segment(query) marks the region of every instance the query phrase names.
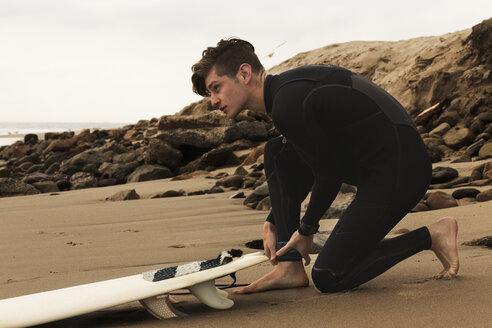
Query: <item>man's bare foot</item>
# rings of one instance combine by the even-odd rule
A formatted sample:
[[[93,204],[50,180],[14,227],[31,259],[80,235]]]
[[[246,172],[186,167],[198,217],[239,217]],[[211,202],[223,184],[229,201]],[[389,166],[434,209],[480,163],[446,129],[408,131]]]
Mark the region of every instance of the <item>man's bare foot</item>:
[[[444,269],[433,277],[435,279],[442,279],[440,278],[450,279],[455,278],[459,269],[459,261],[457,247],[457,241],[456,243],[458,228],[457,221],[451,217],[446,217],[428,226],[427,227],[431,236],[432,242],[432,246],[431,248],[443,265]]]
[[[280,262],[275,266],[274,270],[261,278],[257,280],[248,286],[236,289],[233,293],[240,294],[246,294],[269,290],[276,289],[283,289],[301,287],[307,287],[310,283],[303,265],[302,260],[297,262]]]

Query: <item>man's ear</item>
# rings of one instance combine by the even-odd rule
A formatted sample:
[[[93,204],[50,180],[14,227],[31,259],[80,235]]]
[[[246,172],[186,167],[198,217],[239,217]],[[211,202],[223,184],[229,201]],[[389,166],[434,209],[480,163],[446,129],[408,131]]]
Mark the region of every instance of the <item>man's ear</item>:
[[[251,81],[253,72],[252,73],[252,68],[250,64],[246,63],[242,63],[238,70],[238,74],[237,78],[243,81],[247,84]]]

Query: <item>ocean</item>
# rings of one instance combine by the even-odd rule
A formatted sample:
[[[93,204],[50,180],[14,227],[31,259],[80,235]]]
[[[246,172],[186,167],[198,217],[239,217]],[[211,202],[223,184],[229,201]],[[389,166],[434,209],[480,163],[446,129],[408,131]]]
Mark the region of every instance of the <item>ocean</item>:
[[[117,128],[127,125],[129,123],[90,122],[0,122],[0,146],[9,145],[19,140],[23,140],[23,137],[18,135],[24,135],[29,133],[33,133],[37,134],[49,132],[77,131],[88,128],[91,129],[98,128],[100,129]]]

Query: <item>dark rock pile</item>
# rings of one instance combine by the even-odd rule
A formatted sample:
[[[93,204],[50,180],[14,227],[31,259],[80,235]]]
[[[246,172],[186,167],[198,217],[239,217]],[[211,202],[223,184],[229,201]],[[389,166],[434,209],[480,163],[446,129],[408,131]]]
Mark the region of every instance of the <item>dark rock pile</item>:
[[[168,178],[200,170],[212,170],[225,166],[239,165],[245,159],[245,155],[238,155],[238,151],[255,148],[269,138],[277,135],[269,117],[246,111],[232,121],[216,111],[194,116],[178,114],[148,121],[142,120],[135,124],[118,129],[100,130],[84,130],[77,134],[73,132],[53,133],[46,133],[43,140],[39,140],[37,135],[33,134],[26,135],[24,140],[0,148],[0,197],[41,193],[96,187]],[[224,181],[225,184],[239,184],[239,178],[248,187],[253,187],[257,179],[252,180],[247,171],[238,175],[235,181]]]

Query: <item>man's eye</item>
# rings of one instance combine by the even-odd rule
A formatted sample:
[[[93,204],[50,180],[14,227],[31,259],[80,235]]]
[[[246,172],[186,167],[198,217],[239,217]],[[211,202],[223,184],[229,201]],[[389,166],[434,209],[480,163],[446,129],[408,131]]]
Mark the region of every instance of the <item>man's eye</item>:
[[[213,88],[215,92],[218,92],[220,88],[219,86],[214,86],[214,88]]]

